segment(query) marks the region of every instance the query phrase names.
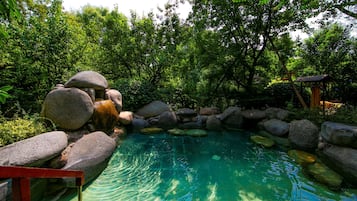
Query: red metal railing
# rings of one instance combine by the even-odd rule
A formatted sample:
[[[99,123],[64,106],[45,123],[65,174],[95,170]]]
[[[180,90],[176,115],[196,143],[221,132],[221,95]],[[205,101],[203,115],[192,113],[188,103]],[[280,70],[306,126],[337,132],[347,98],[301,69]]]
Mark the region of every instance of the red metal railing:
[[[59,178],[68,177],[76,179],[76,185],[78,188],[78,200],[81,201],[82,199],[82,187],[84,184],[84,174],[82,171],[64,170],[56,169],[40,168],[36,168],[13,166],[0,166],[0,178],[9,178],[13,180],[12,185],[12,193],[13,201],[31,201],[30,182],[30,178]]]

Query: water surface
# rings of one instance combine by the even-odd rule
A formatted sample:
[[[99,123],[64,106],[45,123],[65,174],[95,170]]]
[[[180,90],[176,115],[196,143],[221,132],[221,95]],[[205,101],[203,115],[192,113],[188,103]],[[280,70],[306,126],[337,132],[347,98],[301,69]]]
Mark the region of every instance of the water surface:
[[[157,201],[161,200],[198,201],[212,200],[216,201],[261,200],[288,200],[299,201],[303,200],[316,201],[334,200],[357,201],[357,190],[345,189],[340,192],[335,192],[305,177],[300,167],[283,151],[278,148],[270,149],[265,149],[252,143],[249,139],[249,133],[239,132],[224,132],[220,133],[210,132],[208,137],[199,138],[174,136],[164,133],[150,136],[133,133],[129,135],[117,149],[109,162],[108,166],[99,177],[83,190],[83,201]],[[73,195],[60,199],[65,201],[78,199]]]

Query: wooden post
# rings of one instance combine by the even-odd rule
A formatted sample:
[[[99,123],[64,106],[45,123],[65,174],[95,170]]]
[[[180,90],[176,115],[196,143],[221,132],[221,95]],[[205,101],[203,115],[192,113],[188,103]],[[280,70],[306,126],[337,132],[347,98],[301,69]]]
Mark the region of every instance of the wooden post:
[[[30,184],[30,179],[28,178],[22,177],[20,178],[13,178],[12,185],[12,191],[13,201],[31,201]]]

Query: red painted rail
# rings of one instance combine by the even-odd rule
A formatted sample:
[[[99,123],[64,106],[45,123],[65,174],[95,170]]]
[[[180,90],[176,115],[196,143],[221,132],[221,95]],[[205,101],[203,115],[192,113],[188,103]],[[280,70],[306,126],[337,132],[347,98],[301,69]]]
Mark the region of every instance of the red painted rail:
[[[0,178],[9,178],[13,180],[12,185],[12,193],[13,201],[31,201],[30,182],[30,178],[59,178],[68,177],[76,179],[76,185],[78,188],[78,200],[81,201],[82,199],[82,187],[84,184],[84,174],[82,171],[66,170],[55,169],[41,168],[36,168],[13,166],[0,166]]]

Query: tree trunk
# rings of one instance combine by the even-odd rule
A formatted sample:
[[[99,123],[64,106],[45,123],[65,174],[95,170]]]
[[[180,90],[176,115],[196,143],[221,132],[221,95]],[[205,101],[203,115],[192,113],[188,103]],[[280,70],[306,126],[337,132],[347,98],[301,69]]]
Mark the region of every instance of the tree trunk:
[[[271,37],[269,37],[269,40],[271,44],[273,49],[277,55],[284,71],[285,71],[288,78],[288,80],[292,87],[299,101],[305,110],[307,107],[307,106],[303,98],[300,93],[297,89],[293,81],[292,80],[291,74],[289,72],[285,64],[282,60],[278,50],[277,50]]]

